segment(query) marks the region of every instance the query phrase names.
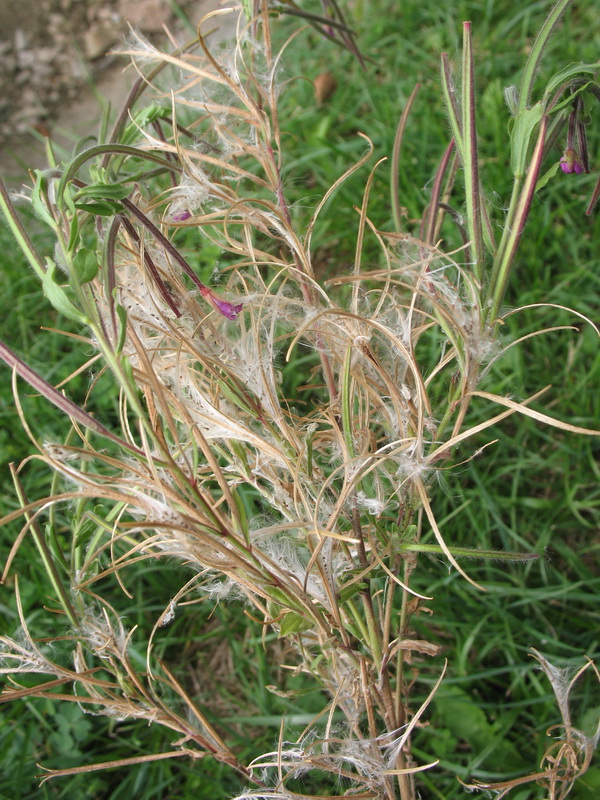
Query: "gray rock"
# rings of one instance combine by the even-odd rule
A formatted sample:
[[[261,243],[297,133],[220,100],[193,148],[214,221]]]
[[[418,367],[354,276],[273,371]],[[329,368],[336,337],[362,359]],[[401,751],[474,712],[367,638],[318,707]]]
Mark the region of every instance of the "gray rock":
[[[167,0],[122,0],[119,4],[119,11],[123,18],[135,28],[137,28],[146,33],[159,32],[163,30],[163,26],[169,22],[172,14],[172,10]]]
[[[105,55],[119,40],[121,36],[121,27],[113,22],[104,20],[93,23],[90,27],[83,35],[83,44],[84,54],[86,58],[93,61]]]

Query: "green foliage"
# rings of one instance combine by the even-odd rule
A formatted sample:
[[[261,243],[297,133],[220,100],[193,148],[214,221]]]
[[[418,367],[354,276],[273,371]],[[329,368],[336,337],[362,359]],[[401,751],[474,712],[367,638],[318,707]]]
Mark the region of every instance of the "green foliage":
[[[422,614],[411,618],[416,633],[443,646],[450,663],[448,680],[437,693],[428,714],[431,726],[416,733],[414,755],[423,762],[441,757],[440,767],[419,777],[424,793],[447,800],[464,795],[454,776],[491,781],[529,771],[547,749],[544,730],[558,721],[554,697],[527,659],[532,644],[561,662],[584,655],[597,659],[598,544],[592,539],[600,521],[597,447],[591,440],[541,428],[528,419],[512,417],[453,454],[454,470],[440,469],[432,505],[449,546],[547,553],[537,564],[512,565],[469,562],[467,572],[488,590],[480,596],[436,557],[420,556],[426,568],[410,582],[416,590],[432,596],[433,623]],[[311,78],[330,67],[339,87],[321,107],[315,104],[309,80],[289,85],[280,105],[283,138],[290,146],[281,170],[292,218],[303,228],[311,201],[323,194],[366,149],[357,131],[369,134],[377,156],[391,154],[396,120],[417,79],[423,82],[403,143],[399,184],[407,232],[418,234],[420,217],[429,198],[431,167],[441,157],[448,134],[437,75],[439,51],[456,52],[462,19],[471,19],[477,68],[478,120],[485,193],[500,219],[508,201],[511,173],[502,87],[514,82],[522,63],[521,45],[538,27],[544,10],[539,3],[517,8],[506,2],[402,5],[382,2],[356,23],[360,50],[368,59],[364,73],[351,54],[341,49],[332,61],[330,45],[312,33],[289,44],[286,72]],[[196,763],[176,759],[84,776],[73,776],[36,788],[34,760],[57,769],[169,750],[176,737],[138,723],[84,716],[77,705],[66,706],[35,699],[13,706],[0,728],[0,759],[5,766],[0,791],[8,796],[168,797],[226,798],[244,786],[226,767],[207,758]],[[231,733],[243,763],[276,747],[277,727],[283,714],[290,739],[322,709],[323,699],[302,676],[288,677],[278,666],[276,636],[249,622],[242,609],[217,607],[179,616],[155,641],[156,655],[173,663],[180,681],[191,680],[198,701],[210,708],[210,721]],[[592,318],[596,316],[598,217],[582,216],[595,176],[563,176],[556,165],[538,191],[515,266],[516,283],[508,288],[507,302],[523,307],[541,301],[574,308]],[[526,397],[550,381],[555,385],[548,403],[564,418],[585,429],[597,426],[600,409],[595,383],[600,371],[597,337],[583,327],[532,338],[508,351],[487,379],[487,391]],[[71,291],[53,268],[45,274],[47,305],[42,306],[20,254],[5,258],[1,288],[8,309],[0,335],[55,384],[80,366],[79,357],[58,337],[47,336],[42,349],[30,330],[40,323],[77,330],[85,318],[72,304]],[[322,278],[350,272],[355,255],[357,197],[362,197],[366,174],[357,172],[341,185],[314,227],[315,260]],[[148,630],[189,575],[144,564],[127,583],[135,599],[127,608],[128,622]],[[541,65],[539,81],[571,59],[592,61],[600,43],[592,12],[585,7],[564,17],[564,34],[552,41]],[[322,402],[322,388],[310,388],[317,353],[299,347],[290,363],[281,365],[285,395],[301,405]],[[220,266],[225,273],[234,259],[220,259],[220,245],[185,228],[172,235],[204,284]],[[96,183],[64,197],[80,211],[111,216],[120,211],[130,187],[107,183],[99,171]],[[505,341],[514,340],[543,326],[573,324],[573,317],[559,308],[531,308],[504,319]],[[26,615],[36,636],[49,635],[33,610],[47,601],[48,583],[36,565],[33,545],[25,545],[19,556],[31,565],[31,579],[21,589]],[[9,381],[1,381],[2,460],[19,460],[31,447],[16,424]],[[288,594],[270,586],[271,616],[284,615],[278,632],[283,641],[307,629],[307,621]],[[390,233],[389,163],[375,172],[368,212],[376,229]],[[512,172],[522,174],[540,109],[536,106],[518,116],[509,136],[520,145],[513,150]],[[86,235],[78,228],[71,231],[76,252],[73,280],[77,290],[96,276],[96,249],[79,246]],[[25,398],[26,417],[36,416],[36,436],[58,430],[58,415],[39,399]],[[576,721],[590,731],[597,716],[598,690],[588,680],[578,698],[587,710]],[[106,383],[106,393],[94,392],[91,402],[101,419],[118,419],[113,388]],[[439,671],[420,658],[416,699],[424,700]],[[260,513],[259,491],[243,487],[235,501],[247,518]],[[600,783],[598,768],[591,768],[571,796],[591,800]],[[367,582],[343,584],[339,600],[357,611]],[[381,249],[367,232],[362,257],[365,270],[382,266]],[[88,515],[79,528],[74,547],[83,554],[99,530]],[[353,412],[348,359],[341,409],[347,432]],[[223,383],[222,390],[242,414],[253,411],[246,395]],[[139,125],[169,117],[165,109],[155,105],[135,118]],[[18,623],[14,607],[4,605],[5,632],[11,633]],[[449,246],[461,244],[457,230],[446,220],[442,234]],[[25,477],[28,493],[39,496],[40,469]],[[216,665],[224,665],[227,680],[201,682]],[[492,438],[499,440],[474,462],[459,464]],[[318,774],[314,794],[333,789],[331,778]],[[84,378],[69,383],[69,394],[86,397]],[[538,800],[540,789],[515,790],[514,798]],[[120,355],[125,339],[126,311],[117,305],[121,328]],[[51,225],[42,198],[44,181],[34,203]],[[19,529],[14,523],[6,530],[7,550]],[[132,146],[137,128],[129,126],[122,141]],[[115,603],[122,596],[114,585],[106,596]],[[2,230],[2,253],[9,252],[9,236]],[[428,341],[434,364],[439,341]],[[50,244],[41,236],[38,249],[50,253]],[[68,542],[67,532],[59,525],[55,536]],[[2,497],[13,497],[13,489],[5,482]],[[563,69],[554,83],[573,77]],[[224,715],[225,707],[240,709],[237,715]],[[144,652],[133,650],[143,668]],[[436,541],[430,532],[420,542]]]

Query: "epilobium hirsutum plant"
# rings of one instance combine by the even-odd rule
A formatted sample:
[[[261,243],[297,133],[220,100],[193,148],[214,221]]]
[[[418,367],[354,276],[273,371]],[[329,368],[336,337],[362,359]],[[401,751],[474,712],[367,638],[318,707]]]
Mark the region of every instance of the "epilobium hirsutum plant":
[[[416,798],[415,774],[434,765],[414,759],[410,742],[445,671],[438,646],[411,634],[410,619],[428,597],[412,586],[420,552],[438,554],[476,586],[457,560],[464,556],[524,561],[537,555],[455,548],[437,522],[431,502],[437,472],[474,455],[467,448],[476,435],[516,413],[570,432],[595,435],[534,408],[542,392],[520,401],[485,390],[486,377],[506,348],[499,335],[504,294],[535,191],[566,165],[588,169],[583,110],[598,93],[596,65],[572,65],[551,79],[541,101],[532,101],[532,81],[544,47],[567,2],[558,3],[531,51],[520,89],[509,91],[512,112],[511,157],[514,185],[499,242],[485,202],[478,171],[473,66],[469,24],[465,22],[461,100],[453,85],[447,57],[442,57],[442,80],[453,138],[437,172],[420,239],[379,230],[368,216],[369,198],[377,164],[371,168],[359,206],[354,267],[321,285],[314,276],[314,229],[336,187],[370,160],[374,149],[365,135],[365,156],[349,167],[301,224],[288,206],[282,172],[285,154],[278,113],[279,73],[286,46],[275,51],[267,4],[240,18],[236,44],[212,51],[203,37],[169,56],[134,35],[126,49],[142,76],[109,140],[37,175],[30,202],[58,241],[54,258],[41,259],[2,188],[5,216],[55,308],[88,332],[80,338],[112,375],[120,390],[119,423],[94,418],[0,344],[0,354],[10,367],[69,417],[73,427],[64,443],[39,442],[39,459],[64,480],[62,491],[30,503],[14,470],[22,508],[2,521],[24,516],[49,576],[64,623],[59,657],[34,641],[21,614],[22,632],[15,638],[2,637],[4,670],[13,679],[2,700],[26,696],[67,699],[116,719],[139,718],[177,732],[172,751],[147,758],[212,756],[236,769],[247,782],[246,798],[300,797],[307,773],[330,774],[330,795]],[[323,693],[323,711],[296,742],[283,740],[249,764],[242,763],[176,670],[153,656],[153,642],[184,600],[199,594],[246,603],[250,614],[288,643],[286,667],[305,674]],[[127,628],[105,589],[115,579],[127,595],[128,568],[138,562],[182,563],[190,576],[146,636],[146,668],[137,659],[143,632]],[[549,768],[521,780],[541,781],[558,798],[587,767],[595,741],[574,730],[563,712],[566,752],[548,759]],[[315,356],[302,399],[286,397],[281,368],[304,354]],[[426,700],[415,707],[410,696],[414,670],[424,658],[433,659],[439,676]],[[196,270],[193,249],[218,249],[227,282],[216,288]],[[308,15],[327,35],[355,48],[350,32],[328,2],[324,16]],[[442,218],[449,210],[459,221],[465,244],[450,254],[437,245]],[[466,202],[464,220],[452,208],[452,191],[458,164],[463,171]],[[380,264],[362,265],[365,236],[379,243]],[[567,126],[564,156],[543,174],[542,167]],[[142,88],[155,87],[155,102],[136,112]],[[43,683],[20,684],[21,674],[46,675]],[[69,518],[69,538],[57,528],[61,512]],[[404,116],[392,159],[397,172]],[[4,571],[6,579],[21,539],[19,535]],[[393,194],[393,216],[399,224],[398,196]],[[571,684],[560,696],[564,713]],[[427,530],[436,542],[421,542]]]

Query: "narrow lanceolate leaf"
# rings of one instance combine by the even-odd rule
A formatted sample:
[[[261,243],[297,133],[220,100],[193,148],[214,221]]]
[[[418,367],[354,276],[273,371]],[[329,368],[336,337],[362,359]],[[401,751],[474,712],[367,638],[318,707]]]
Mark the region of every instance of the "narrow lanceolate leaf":
[[[78,422],[83,426],[112,441],[122,447],[139,455],[143,455],[143,452],[128,442],[120,438],[114,434],[87,412],[60,392],[16,355],[4,342],[0,341],[0,358],[33,388],[67,415]]]
[[[465,548],[449,546],[448,550],[454,557],[458,558],[462,557],[467,558],[500,561],[515,561],[522,562],[539,559],[539,553],[524,552],[522,553],[515,552],[492,550],[478,550],[471,548]],[[400,551],[415,552],[420,552],[436,554],[443,554],[443,550],[439,545],[415,543],[410,543],[400,546]]]
[[[353,458],[354,456],[353,432],[352,427],[352,408],[351,375],[352,347],[349,346],[346,353],[342,378],[340,394],[341,394],[343,431],[348,457]]]
[[[452,134],[458,150],[462,159],[463,149],[463,140],[458,103],[456,97],[456,90],[452,79],[450,65],[447,53],[442,53],[441,58],[441,77],[443,94]]]
[[[527,173],[512,220],[509,233],[504,241],[504,246],[498,254],[497,261],[494,266],[490,288],[490,296],[492,300],[492,305],[490,314],[492,321],[498,316],[507,286],[511,268],[529,213],[533,197],[535,192],[543,157],[547,123],[547,117],[542,117],[539,129],[538,137]]]
[[[396,131],[392,156],[391,171],[391,201],[395,228],[398,233],[402,230],[401,217],[399,201],[399,169],[400,153],[403,136],[407,120],[415,98],[420,86],[417,82],[408,100],[400,118]]]
[[[89,198],[95,200],[102,199],[118,201],[123,199],[129,195],[132,191],[131,187],[118,183],[113,184],[95,183],[83,187],[78,190],[74,199],[78,200],[81,198]]]
[[[553,8],[539,32],[530,52],[523,74],[520,86],[518,112],[525,111],[528,107],[534,80],[543,51],[554,28],[567,7],[571,4],[572,0],[559,0]]]
[[[600,430],[596,430],[584,428],[570,424],[554,418],[548,415],[530,408],[507,397],[503,397],[492,393],[481,391],[472,391],[472,396],[486,399],[543,423],[559,429],[577,434],[596,436],[600,436]]]
[[[541,102],[537,102],[533,107],[518,113],[516,117],[514,125],[511,132],[511,166],[513,173],[516,178],[521,179],[525,175],[531,138],[543,115],[543,110]]]
[[[475,103],[474,82],[474,69],[471,36],[471,22],[464,22],[463,27],[462,101],[462,123],[463,145],[462,156],[465,181],[467,228],[470,241],[475,275],[480,282],[483,276],[484,256],[481,214],[481,203],[478,170],[478,160]]]
[[[62,176],[56,191],[57,203],[60,205],[63,201],[67,202],[67,194],[66,190],[68,185],[75,177],[79,169],[88,161],[106,154],[117,154],[145,160],[156,163],[169,170],[174,170],[173,164],[167,160],[153,153],[141,150],[137,148],[113,143],[105,145],[96,145],[77,155],[75,159],[71,162]],[[122,194],[121,190],[116,193]]]
[[[69,319],[85,325],[89,323],[87,317],[78,309],[69,296],[69,292],[60,285],[56,277],[56,264],[51,259],[46,257],[47,268],[42,278],[43,292],[55,309]]]
[[[421,229],[421,238],[427,243],[431,245],[435,244],[435,239],[442,194],[442,184],[451,163],[451,157],[455,151],[455,144],[454,139],[451,139],[443,155],[439,166],[435,174],[431,192],[431,198],[422,222]]]
[[[573,63],[553,75],[551,79],[549,80],[544,93],[544,104],[560,89],[570,84],[573,78],[588,76],[593,80],[597,73],[599,68],[599,62],[586,64],[582,63]]]

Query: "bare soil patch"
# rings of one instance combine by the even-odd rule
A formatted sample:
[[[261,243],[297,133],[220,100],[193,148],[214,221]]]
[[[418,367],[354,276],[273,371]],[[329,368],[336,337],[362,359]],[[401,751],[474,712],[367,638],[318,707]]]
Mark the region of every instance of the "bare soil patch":
[[[155,44],[166,43],[165,25],[180,42],[190,39],[194,32],[173,10],[178,7],[195,26],[206,13],[224,4],[218,0],[178,0],[177,4],[164,0],[21,0],[0,5],[0,173],[9,186],[21,182],[28,169],[45,165],[44,136],[49,136],[58,144],[72,149],[78,139],[95,133],[103,110],[103,98],[115,110],[124,101],[136,75],[126,68],[126,60],[110,52],[127,37],[130,25]]]

